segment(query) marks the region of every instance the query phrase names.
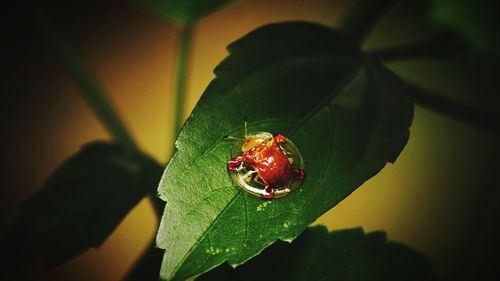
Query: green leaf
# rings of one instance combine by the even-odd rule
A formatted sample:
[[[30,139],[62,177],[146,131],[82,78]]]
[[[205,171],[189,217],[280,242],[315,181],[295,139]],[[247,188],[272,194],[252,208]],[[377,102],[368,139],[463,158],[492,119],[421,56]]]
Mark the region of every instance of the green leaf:
[[[466,0],[462,1],[446,0],[429,0],[431,8],[431,16],[434,21],[442,25],[447,26],[456,31],[472,46],[474,50],[487,54],[500,55],[500,38],[498,35],[500,28],[500,21],[499,17],[500,5],[499,1],[483,0]]]
[[[234,0],[147,0],[145,1],[136,1],[136,3],[146,5],[158,12],[159,14],[172,20],[180,24],[184,24],[193,22],[223,7]]]
[[[95,142],[84,146],[78,153],[67,160],[49,177],[42,189],[30,197],[22,206],[20,215],[4,239],[5,245],[9,245],[8,249],[3,248],[8,252],[8,264],[12,264],[13,268],[23,267],[39,261],[50,267],[61,263],[80,254],[91,247],[98,248],[125,216],[144,196],[154,190],[162,169],[153,159],[141,154],[128,152],[124,147],[109,143]]]
[[[248,34],[228,47],[230,54],[215,70],[217,77],[209,86],[184,126],[176,142],[177,150],[166,169],[159,186],[159,197],[168,201],[157,236],[157,246],[165,250],[161,273],[161,278],[180,280],[199,275],[227,260],[232,265],[242,264],[278,239],[291,241],[318,217],[341,201],[365,181],[382,169],[387,162],[394,162],[408,139],[413,110],[413,104],[403,84],[385,68],[366,59],[354,45],[332,29],[320,25],[303,22],[288,22],[264,26]],[[226,170],[232,143],[223,139],[224,135],[243,136],[243,121],[246,116],[249,121],[249,131],[266,131],[283,134],[293,140],[302,153],[307,173],[302,188],[283,198],[272,200],[265,200],[246,193],[234,185]]]
[[[292,244],[281,242],[275,244],[264,251],[257,257],[235,269],[227,265],[221,266],[196,279],[198,281],[225,280],[236,280],[240,281],[251,280],[267,281],[276,280],[301,281],[305,280],[312,281],[338,280],[343,281],[374,281],[397,280],[404,281],[433,280],[431,263],[427,258],[404,245],[387,240],[385,232],[373,232],[365,234],[361,228],[339,230],[328,233],[325,226],[315,226],[304,231]]]

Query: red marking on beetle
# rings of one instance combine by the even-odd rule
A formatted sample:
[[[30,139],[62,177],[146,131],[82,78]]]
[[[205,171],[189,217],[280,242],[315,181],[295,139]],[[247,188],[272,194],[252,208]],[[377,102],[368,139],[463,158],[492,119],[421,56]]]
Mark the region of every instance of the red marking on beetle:
[[[286,137],[280,134],[268,138],[260,137],[251,137],[245,136],[244,143],[242,147],[242,154],[231,159],[227,165],[229,171],[234,172],[238,171],[242,164],[251,166],[255,170],[265,186],[264,192],[259,195],[265,198],[275,198],[275,189],[287,186],[294,180],[302,180],[305,176],[305,172],[300,169],[292,167],[291,163],[285,152],[279,145],[286,143]]]

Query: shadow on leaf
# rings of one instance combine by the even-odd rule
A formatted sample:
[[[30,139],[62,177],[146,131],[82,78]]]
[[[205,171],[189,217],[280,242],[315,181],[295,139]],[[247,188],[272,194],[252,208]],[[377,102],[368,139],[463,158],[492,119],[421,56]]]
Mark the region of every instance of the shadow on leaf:
[[[348,229],[328,232],[325,226],[317,226],[306,229],[292,244],[280,241],[264,251],[257,257],[234,269],[226,263],[195,280],[200,281],[225,280],[290,280],[326,281],[331,280],[354,281],[369,280],[373,281],[382,280],[433,280],[431,263],[427,258],[407,246],[387,240],[385,232],[378,232],[364,233],[361,228]]]
[[[129,151],[114,143],[94,142],[86,145],[76,154],[67,160],[51,175],[42,188],[28,199],[21,208],[19,217],[3,237],[3,243],[7,246],[2,249],[2,257],[8,257],[2,273],[18,271],[40,261],[47,267],[53,267],[84,252],[91,247],[96,248],[100,246],[131,209],[145,196],[156,188],[162,169],[155,161],[145,155]]]

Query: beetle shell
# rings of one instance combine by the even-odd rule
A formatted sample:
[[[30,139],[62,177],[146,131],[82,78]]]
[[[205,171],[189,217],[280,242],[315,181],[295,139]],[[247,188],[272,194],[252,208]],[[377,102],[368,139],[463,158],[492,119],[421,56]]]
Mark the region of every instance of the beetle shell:
[[[265,198],[275,198],[282,197],[299,188],[305,175],[303,159],[297,147],[287,138],[279,134],[275,135],[265,132],[257,132],[246,136],[244,141],[239,141],[234,144],[232,151],[232,158],[228,163],[227,167],[230,175],[235,183],[249,193]]]

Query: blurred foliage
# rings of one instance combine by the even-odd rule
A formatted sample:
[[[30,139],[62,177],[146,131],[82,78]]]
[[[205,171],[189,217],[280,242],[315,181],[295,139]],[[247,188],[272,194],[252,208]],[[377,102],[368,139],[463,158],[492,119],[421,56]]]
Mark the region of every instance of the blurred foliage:
[[[159,13],[161,15],[172,20],[177,23],[182,25],[193,22],[221,8],[235,0],[144,0],[131,0],[138,4],[148,6]]]
[[[460,1],[452,0],[428,0],[430,5],[430,17],[437,23],[450,28],[455,31],[466,40],[475,51],[485,54],[500,55],[500,2],[495,0],[464,0]]]
[[[40,261],[46,266],[51,267],[59,264],[82,253],[91,247],[98,248],[125,216],[147,193],[153,191],[160,176],[162,168],[152,159],[139,153],[131,152],[120,146],[111,143],[95,142],[86,145],[77,153],[64,162],[49,178],[41,189],[30,197],[22,206],[20,215],[2,241],[4,245],[0,253],[7,259],[2,265],[4,271],[16,270]]]
[[[149,192],[153,191],[161,172],[160,166],[147,156],[132,153],[115,144],[95,143],[86,146],[77,154],[64,163],[49,179],[41,190],[33,195],[22,207],[21,215],[3,241],[6,245],[1,252],[8,260],[2,265],[5,271],[15,269],[19,266],[40,261],[50,266],[56,265],[81,253],[91,247],[99,247],[130,209]],[[79,36],[83,32],[96,32],[87,25],[99,18],[113,17],[113,12],[128,5],[130,1],[106,0],[74,1],[46,0],[10,3],[4,18],[6,28],[4,56],[9,72],[4,78],[9,84],[4,92],[11,93],[2,104],[5,108],[2,113],[14,114],[16,120],[30,118],[27,114],[20,114],[13,104],[23,108],[24,112],[29,113],[36,108],[38,100],[44,98],[36,95],[25,97],[27,91],[37,92],[33,87],[32,79],[37,79],[45,70],[38,60],[44,57],[47,46],[46,39],[39,31],[39,22],[36,15],[42,10],[55,20],[60,28],[66,30],[70,40]],[[359,230],[334,231],[329,237],[336,243],[328,244],[325,231],[318,228],[307,231],[291,245],[280,243],[265,251],[263,255],[234,271],[229,269],[226,265],[203,277],[208,279],[223,273],[243,279],[251,276],[262,280],[262,275],[254,275],[268,270],[269,266],[296,254],[300,263],[293,267],[286,265],[283,271],[272,271],[281,280],[281,272],[292,277],[301,276],[295,270],[304,269],[304,273],[316,265],[324,265],[331,261],[326,258],[319,261],[304,261],[301,252],[320,257],[326,254],[323,250],[332,248],[332,254],[343,258],[332,260],[351,268],[371,268],[360,272],[372,272],[374,277],[379,272],[388,272],[385,266],[376,262],[392,256],[386,253],[407,253],[406,257],[415,258],[413,266],[420,267],[422,274],[428,271],[427,261],[406,247],[387,242],[381,233],[364,234]],[[474,1],[424,0],[427,10],[423,10],[441,28],[452,30],[470,44],[475,54],[499,56],[500,46],[498,33],[499,27],[499,1]],[[148,7],[179,24],[191,23],[228,4],[229,0],[204,1],[200,0],[187,1],[177,0],[170,1],[150,0],[134,2]],[[379,256],[374,251],[365,256],[375,259],[367,261],[354,255],[346,257],[346,252],[336,249],[337,242],[361,251],[376,248],[385,254]],[[489,60],[476,67],[480,71],[470,74],[491,77],[497,72],[499,63]],[[388,263],[406,270],[405,259],[387,259]],[[155,250],[148,257],[158,263],[159,251]],[[276,254],[274,249],[283,247],[296,250],[283,250],[287,255]],[[350,272],[339,270],[334,273],[345,277]],[[23,94],[24,101],[17,105],[18,93]],[[136,278],[145,273],[137,271],[130,274]],[[143,259],[141,263],[150,265],[149,259]],[[314,242],[313,237],[324,237]],[[256,60],[256,55],[248,60]],[[85,68],[82,73],[91,71]],[[484,63],[491,67],[485,69]],[[492,119],[493,125],[499,124]],[[5,124],[13,127],[17,125]]]
[[[282,280],[293,281],[315,280],[328,281],[384,281],[388,280],[409,281],[429,281],[433,280],[431,263],[427,258],[408,247],[398,243],[388,241],[384,232],[378,232],[364,233],[361,228],[338,230],[329,233],[325,226],[317,226],[306,229],[292,244],[280,241],[265,250],[258,256],[244,264],[233,269],[227,263],[195,279],[199,281],[232,280],[237,281],[251,281],[255,280],[264,281]]]

